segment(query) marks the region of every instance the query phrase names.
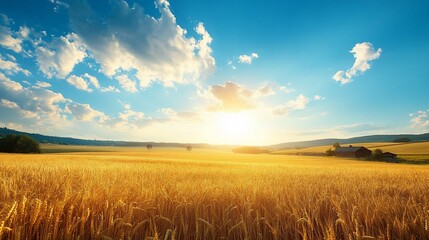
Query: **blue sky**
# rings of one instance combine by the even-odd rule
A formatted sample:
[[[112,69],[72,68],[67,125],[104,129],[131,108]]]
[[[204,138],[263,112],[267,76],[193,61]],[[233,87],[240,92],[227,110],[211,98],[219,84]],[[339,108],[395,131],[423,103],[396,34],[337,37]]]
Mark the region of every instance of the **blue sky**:
[[[325,3],[318,1],[137,1],[54,1],[6,0],[0,3],[0,126],[44,134],[95,139],[243,144],[265,144],[330,137],[348,137],[373,134],[420,133],[429,132],[429,81],[427,71],[429,52],[428,3],[423,1],[332,1]]]

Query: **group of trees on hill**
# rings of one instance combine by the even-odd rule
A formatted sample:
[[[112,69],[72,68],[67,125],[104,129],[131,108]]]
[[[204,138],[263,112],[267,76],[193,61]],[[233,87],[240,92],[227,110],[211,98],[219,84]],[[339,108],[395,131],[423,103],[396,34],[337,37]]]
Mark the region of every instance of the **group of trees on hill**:
[[[40,153],[40,148],[39,143],[32,138],[28,136],[24,135],[15,135],[11,134],[0,138],[0,152],[15,153]]]
[[[411,142],[411,139],[407,137],[402,137],[400,138],[394,139],[393,142],[398,143]]]

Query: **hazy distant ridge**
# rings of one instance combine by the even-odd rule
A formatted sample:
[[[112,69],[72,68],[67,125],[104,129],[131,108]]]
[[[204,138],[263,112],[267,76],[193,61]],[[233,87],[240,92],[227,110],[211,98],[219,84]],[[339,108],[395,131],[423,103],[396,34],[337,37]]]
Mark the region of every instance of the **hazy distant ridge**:
[[[0,128],[0,135],[4,136],[10,134],[23,135],[27,135],[31,137],[37,141],[41,143],[48,143],[68,145],[79,145],[102,146],[126,146],[130,147],[134,146],[137,147],[141,146],[144,147],[148,144],[152,144],[152,146],[157,147],[184,147],[188,145],[184,143],[176,143],[154,142],[142,142],[124,141],[102,140],[96,140],[82,139],[67,137],[60,137],[43,135],[34,133],[30,133],[18,131],[6,128]],[[208,144],[199,143],[195,143],[191,145],[194,147],[208,147]]]
[[[96,140],[82,139],[67,137],[48,136],[34,133],[30,133],[18,131],[6,128],[0,128],[0,135],[15,134],[28,135],[41,143],[49,143],[71,145],[109,146],[146,146],[147,144],[151,144],[155,147],[184,147],[188,145],[184,143],[164,142],[142,142],[124,141],[102,140]],[[407,134],[385,135],[377,135],[363,136],[344,139],[335,138],[312,140],[306,141],[288,142],[267,146],[266,147],[274,149],[300,148],[326,145],[330,145],[337,142],[341,144],[350,144],[368,142],[391,142],[398,138],[409,138],[412,142],[425,141],[429,141],[429,133],[423,134]],[[215,146],[203,143],[192,143],[193,147],[213,147]],[[219,145],[215,147],[225,147],[229,148],[234,146]]]
[[[295,148],[312,147],[326,145],[330,145],[338,142],[341,144],[352,144],[356,143],[377,142],[393,142],[393,140],[400,138],[409,138],[412,142],[425,141],[429,141],[429,133],[422,134],[407,134],[385,135],[373,135],[356,137],[343,139],[336,138],[322,139],[305,141],[291,142],[287,142],[268,146],[276,149]]]

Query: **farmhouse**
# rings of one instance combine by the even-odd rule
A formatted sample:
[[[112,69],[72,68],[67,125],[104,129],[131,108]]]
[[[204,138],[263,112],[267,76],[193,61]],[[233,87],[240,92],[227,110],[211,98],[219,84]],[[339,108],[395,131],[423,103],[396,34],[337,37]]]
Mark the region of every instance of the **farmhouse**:
[[[335,156],[339,157],[358,158],[366,158],[371,156],[372,152],[372,151],[364,147],[360,146],[354,146],[350,145],[349,147],[340,147],[336,148],[335,152]]]
[[[390,159],[388,158],[393,159],[397,158],[397,154],[396,154],[389,152],[384,152],[383,154],[383,158],[386,159]]]

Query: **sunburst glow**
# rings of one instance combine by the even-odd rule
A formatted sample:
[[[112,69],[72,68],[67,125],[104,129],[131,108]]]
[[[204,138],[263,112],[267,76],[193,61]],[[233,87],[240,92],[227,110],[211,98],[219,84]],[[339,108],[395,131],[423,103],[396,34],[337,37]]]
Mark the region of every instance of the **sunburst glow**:
[[[253,128],[255,127],[254,118],[248,113],[243,112],[235,113],[225,112],[227,113],[218,113],[211,119],[211,123],[213,131],[211,135],[218,141],[230,144],[240,144],[244,142],[249,142],[249,139],[253,138]]]

